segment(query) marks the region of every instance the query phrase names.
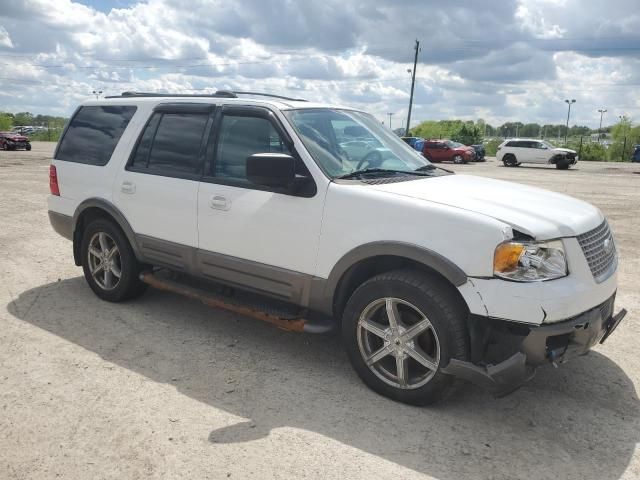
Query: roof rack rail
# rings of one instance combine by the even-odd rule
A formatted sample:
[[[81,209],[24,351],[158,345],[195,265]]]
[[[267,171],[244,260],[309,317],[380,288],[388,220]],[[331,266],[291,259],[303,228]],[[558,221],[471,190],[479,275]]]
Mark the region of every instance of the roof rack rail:
[[[238,98],[238,95],[250,95],[261,96],[292,101],[301,101],[306,102],[306,99],[295,98],[272,94],[266,93],[241,91],[219,90],[212,94],[177,94],[163,93],[143,92],[127,91],[123,92],[119,95],[107,96],[104,98],[153,97],[190,97],[213,98]]]
[[[162,93],[142,92],[128,91],[124,92],[120,95],[108,96],[104,98],[139,97],[202,97],[206,98],[210,97],[215,98],[237,98],[236,94],[230,91],[226,90],[219,90],[212,94],[168,94]]]
[[[278,95],[266,93],[257,92],[237,91],[232,91],[231,93],[238,95],[251,95],[262,96],[280,99],[292,101],[300,101],[305,102],[308,100],[298,98],[294,98],[285,96]]]

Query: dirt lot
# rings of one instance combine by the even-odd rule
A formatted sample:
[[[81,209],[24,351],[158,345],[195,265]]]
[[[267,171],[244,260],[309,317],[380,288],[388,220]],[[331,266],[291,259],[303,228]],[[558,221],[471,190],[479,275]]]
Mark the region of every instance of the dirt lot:
[[[0,152],[0,478],[38,479],[139,478],[321,478],[350,479],[367,478],[508,479],[517,478],[597,480],[640,477],[640,405],[636,391],[640,381],[640,272],[640,221],[640,166],[583,162],[568,173],[545,167],[508,169],[493,163],[450,167],[458,171],[517,181],[567,193],[595,203],[609,218],[618,242],[622,262],[618,303],[631,312],[610,340],[590,355],[556,369],[543,369],[524,389],[499,400],[468,384],[448,404],[430,408],[412,408],[376,396],[359,382],[335,337],[304,336],[280,331],[259,322],[211,309],[180,297],[151,291],[135,302],[117,305],[101,302],[92,294],[72,261],[70,243],[55,234],[48,224],[45,201],[48,191],[47,168],[53,145],[35,143],[32,152]]]

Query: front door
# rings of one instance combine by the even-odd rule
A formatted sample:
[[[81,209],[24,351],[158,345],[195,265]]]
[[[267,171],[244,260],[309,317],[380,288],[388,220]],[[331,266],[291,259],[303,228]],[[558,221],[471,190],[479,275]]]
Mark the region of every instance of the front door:
[[[198,264],[202,275],[251,288],[260,292],[297,303],[308,293],[308,281],[315,271],[325,191],[318,191],[312,196],[299,196],[275,192],[249,182],[246,177],[246,158],[252,154],[277,152],[290,154],[297,158],[301,174],[308,174],[307,168],[294,151],[282,126],[271,111],[262,107],[244,107],[225,106],[215,123],[216,138],[207,157],[212,157],[198,192]]]

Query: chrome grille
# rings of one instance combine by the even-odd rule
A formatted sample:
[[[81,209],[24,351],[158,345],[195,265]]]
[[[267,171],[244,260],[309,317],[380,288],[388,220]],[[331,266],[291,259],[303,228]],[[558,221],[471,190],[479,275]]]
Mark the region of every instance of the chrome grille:
[[[610,276],[617,266],[617,257],[615,243],[606,219],[601,225],[590,231],[578,236],[577,238],[580,245],[586,258],[591,271],[596,281],[600,283]]]

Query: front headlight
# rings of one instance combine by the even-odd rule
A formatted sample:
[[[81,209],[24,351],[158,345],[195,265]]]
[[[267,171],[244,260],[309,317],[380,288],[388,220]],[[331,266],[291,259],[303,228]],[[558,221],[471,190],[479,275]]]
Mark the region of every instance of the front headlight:
[[[511,241],[499,244],[496,248],[494,255],[494,275],[503,278],[514,281],[527,282],[550,280],[563,277],[568,274],[567,265],[563,244],[560,240],[545,242],[517,242]]]

